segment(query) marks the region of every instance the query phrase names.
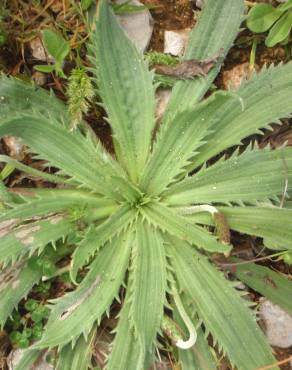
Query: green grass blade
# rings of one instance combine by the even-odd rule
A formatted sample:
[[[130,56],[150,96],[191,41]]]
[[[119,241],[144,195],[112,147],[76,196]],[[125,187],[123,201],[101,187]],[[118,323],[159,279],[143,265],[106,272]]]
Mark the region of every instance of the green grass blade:
[[[233,267],[231,271],[236,277],[254,290],[266,297],[274,303],[278,305],[288,312],[288,313],[292,314],[292,303],[291,299],[292,287],[292,281],[287,278],[283,275],[263,266],[252,263],[244,264],[240,264],[240,263],[244,261],[233,257],[231,261],[236,263],[239,262],[239,264]]]
[[[242,154],[235,153],[232,157],[226,160],[220,160],[208,168],[204,168],[194,175],[169,188],[165,193],[165,202],[171,205],[185,205],[193,203],[227,202],[253,202],[266,200],[281,195],[285,186],[285,182],[288,181],[288,190],[292,189],[292,148],[283,148],[275,150],[266,149],[262,150],[249,148]]]
[[[97,256],[90,266],[90,269],[86,276],[77,289],[54,301],[54,305],[51,306],[52,311],[43,336],[40,342],[36,343],[36,348],[41,348],[59,346],[63,346],[72,341],[74,342],[79,338],[81,334],[88,335],[96,321],[100,322],[102,316],[109,308],[112,302],[117,296],[125,275],[129,260],[131,245],[129,235],[121,234],[121,235],[105,245],[99,252]]]
[[[220,349],[227,353],[230,359],[232,364],[243,370],[249,370],[273,364],[276,361],[271,352],[271,350],[263,334],[257,325],[255,320],[248,308],[247,302],[239,296],[228,281],[208,262],[207,258],[192,248],[186,243],[173,238],[169,246],[172,257],[172,261],[180,287],[193,302],[197,310],[198,315],[202,319],[207,330],[211,332]],[[279,369],[276,365],[273,369]]]
[[[259,74],[255,74],[248,82],[244,83],[236,93],[241,101],[243,106],[239,106],[235,100],[227,103],[222,108],[221,114],[218,114],[219,121],[214,128],[214,132],[209,135],[207,142],[201,149],[200,154],[195,157],[193,166],[189,169],[195,168],[227,148],[235,145],[239,145],[244,138],[252,134],[261,133],[260,128],[268,128],[270,123],[277,122],[280,118],[289,117],[291,113],[292,99],[292,63],[287,64],[262,70]]]
[[[220,70],[221,64],[228,52],[239,30],[240,25],[243,19],[244,5],[243,0],[207,0],[197,24],[191,33],[189,40],[188,45],[184,59],[197,59],[201,60],[211,58],[215,55],[222,49],[222,57],[216,65],[209,73],[207,77],[198,77],[191,81],[181,81],[177,82],[173,90],[165,115],[164,122],[171,120],[179,112],[191,108],[202,98],[211,85],[216,76]]]
[[[170,209],[160,204],[154,202],[145,207],[142,210],[142,214],[148,219],[150,223],[157,226],[163,230],[168,232],[169,234],[177,236],[202,249],[212,252],[229,253],[231,246],[223,244],[216,240],[216,238],[208,232],[208,231],[193,223],[189,223],[187,219]]]
[[[96,31],[92,38],[93,65],[98,59],[98,67],[93,69],[96,75],[99,93],[102,99],[108,114],[110,124],[112,128],[116,153],[119,160],[127,170],[132,180],[136,181],[140,175],[149,154],[153,129],[155,124],[154,115],[155,106],[154,89],[152,82],[153,77],[142,55],[124,33],[118,24],[109,3],[103,0],[100,5],[99,12],[99,19],[96,26]]]

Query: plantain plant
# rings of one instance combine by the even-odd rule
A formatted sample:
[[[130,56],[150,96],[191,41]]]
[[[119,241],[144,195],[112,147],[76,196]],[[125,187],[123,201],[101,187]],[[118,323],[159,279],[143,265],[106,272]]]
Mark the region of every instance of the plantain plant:
[[[244,0],[208,0],[197,25],[192,32],[184,59],[206,60],[222,50],[224,55],[205,76],[176,82],[164,117],[158,124],[155,120],[155,89],[153,75],[144,59],[120,28],[107,1],[100,0],[98,20],[90,42],[90,61],[97,94],[101,97],[112,132],[114,155],[109,154],[83,121],[73,131],[67,107],[51,93],[12,78],[2,77],[0,84],[1,105],[0,136],[11,135],[19,137],[39,159],[46,161],[46,166],[58,169],[54,174],[28,167],[6,156],[1,156],[1,160],[33,176],[40,176],[46,181],[57,184],[55,188],[17,188],[9,190],[1,183],[0,258],[2,265],[0,293],[1,308],[0,321],[3,326],[15,307],[40,280],[48,279],[44,267],[50,262],[58,275],[58,260],[70,255],[70,277],[76,289],[48,303],[50,314],[42,336],[24,356],[19,368],[28,368],[45,349],[59,348],[57,369],[85,369],[89,367],[96,330],[116,299],[122,302],[112,342],[105,369],[137,370],[148,369],[159,357],[159,351],[168,343],[173,342],[172,360],[182,369],[216,369],[218,363],[213,347],[229,358],[231,364],[239,369],[252,370],[277,363],[258,324],[250,303],[236,288],[237,283],[226,278],[214,262],[229,256],[232,251],[229,229],[263,238],[269,248],[288,250],[292,248],[292,209],[285,208],[287,197],[292,187],[292,148],[260,149],[255,145],[242,150],[229,150],[228,158],[207,162],[225,150],[240,145],[243,138],[259,133],[292,112],[292,64],[273,66],[256,74],[235,92],[216,91],[208,99],[203,98],[219,71],[222,63],[239,30],[244,10]],[[241,268],[236,276],[255,288],[265,292],[263,284],[256,284]],[[291,291],[291,283],[280,276],[277,283],[286,294]],[[291,304],[286,298],[283,307],[291,311]]]

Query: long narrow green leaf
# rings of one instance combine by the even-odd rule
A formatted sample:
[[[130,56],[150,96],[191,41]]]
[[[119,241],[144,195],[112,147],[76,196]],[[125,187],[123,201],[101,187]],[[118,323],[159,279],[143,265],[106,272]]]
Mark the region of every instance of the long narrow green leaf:
[[[141,180],[141,187],[149,194],[157,195],[167,187],[171,182],[175,181],[175,177],[185,172],[185,167],[190,163],[190,159],[194,157],[204,142],[203,140],[207,133],[210,125],[213,125],[213,121],[216,121],[216,113],[226,102],[235,98],[231,93],[221,92],[212,95],[209,99],[196,106],[196,108],[181,112],[172,120],[170,124],[161,126],[159,135],[154,146],[153,152],[149,162],[146,167]]]
[[[146,359],[153,363],[153,349],[157,332],[159,331],[164,310],[164,305],[166,301],[167,276],[166,271],[166,257],[162,238],[157,230],[152,226],[145,222],[139,221],[136,227],[136,237],[135,246],[133,249],[133,256],[131,269],[129,277],[129,285],[131,301],[131,306],[130,317],[136,332],[135,333],[140,344]]]
[[[44,351],[27,349],[27,350],[24,351],[19,362],[12,368],[15,370],[29,370],[33,369],[34,366],[33,366],[40,357]]]
[[[189,242],[190,243],[194,244],[198,247],[206,250],[212,252],[216,252],[227,253],[231,250],[231,246],[223,244],[216,240],[216,238],[208,232],[208,231],[193,223],[188,222],[187,218],[181,216],[177,213],[174,213],[171,209],[166,207],[161,204],[155,203],[153,202],[147,206],[143,207],[142,212],[149,221],[149,222],[167,232]]]
[[[29,113],[33,110],[37,110],[43,114],[48,116],[48,114],[52,115],[57,119],[67,119],[67,109],[64,103],[53,94],[53,92],[49,92],[35,85],[12,77],[8,78],[3,73],[0,78],[0,115],[3,119],[6,115],[11,115],[11,112],[16,112],[25,111]]]
[[[269,239],[270,241],[283,246],[283,248],[292,249],[292,230],[291,226],[292,214],[292,209],[283,209],[276,207],[266,208],[256,207],[220,207],[219,210],[227,217],[230,227],[235,230],[245,233]]]
[[[246,301],[239,296],[228,281],[208,262],[207,258],[192,248],[186,243],[177,239],[173,238],[169,247],[172,257],[172,262],[175,268],[176,274],[180,287],[194,303],[199,316],[203,321],[205,326],[212,334],[215,340],[223,351],[227,353],[232,363],[242,370],[249,370],[273,364],[276,361],[265,338],[248,309]],[[276,365],[273,369],[279,369]]]
[[[0,225],[0,262],[8,263],[26,255],[32,255],[36,250],[40,253],[45,246],[50,242],[54,242],[67,235],[71,232],[75,230],[74,224],[67,219],[66,219],[61,215],[54,215],[46,218],[46,219],[34,222],[10,229],[10,226],[13,226],[13,220],[10,220],[6,227],[1,228],[5,222]]]
[[[12,194],[10,194],[7,188],[4,184],[0,177],[0,209],[4,208],[7,203],[13,204],[13,198]]]
[[[90,227],[87,234],[78,247],[74,252],[72,258],[72,267],[70,273],[72,280],[75,281],[76,277],[78,271],[101,246],[108,241],[118,234],[123,230],[127,228],[136,217],[136,212],[127,205],[122,206],[105,221],[97,227],[95,226]]]
[[[234,101],[228,102],[222,108],[221,114],[218,115],[219,121],[214,128],[214,131],[209,136],[206,144],[202,147],[199,155],[195,157],[193,168],[204,163],[208,159],[229,147],[240,144],[242,139],[252,134],[259,133],[261,128],[267,128],[271,122],[276,122],[281,118],[288,117],[292,111],[292,87],[291,83],[292,75],[292,63],[275,67],[271,67],[262,71],[258,74],[255,74],[252,79],[242,85],[236,93],[242,102],[242,108]]]
[[[197,24],[191,33],[188,44],[184,60],[197,59],[201,60],[211,58],[220,52],[222,56],[216,65],[209,73],[207,77],[201,77],[197,78],[192,81],[181,81],[177,82],[173,90],[165,115],[164,122],[171,121],[178,111],[182,111],[192,107],[201,99],[209,88],[219,71],[222,63],[230,48],[239,30],[240,25],[243,19],[244,5],[244,0],[207,0]]]
[[[128,295],[127,295],[120,313],[119,314],[119,320],[116,330],[115,328],[116,333],[114,341],[112,350],[110,354],[106,368],[106,370],[115,370],[119,369],[136,370],[144,370],[144,357],[145,355],[140,343],[135,335],[133,324],[129,319],[130,309],[130,303]]]
[[[109,118],[109,122],[113,130],[114,142],[117,156],[119,160],[127,170],[132,180],[136,181],[140,175],[146,161],[150,148],[152,133],[155,124],[154,117],[155,104],[154,93],[154,88],[152,84],[152,75],[143,57],[132,43],[127,37],[119,26],[111,9],[108,1],[102,0],[99,9],[99,19],[96,26],[96,31],[92,39],[92,51],[94,55],[94,65],[98,59],[98,69],[94,70],[97,80],[99,93],[105,105]]]
[[[35,255],[30,258],[21,260],[12,265],[3,269],[0,274],[0,300],[1,304],[0,317],[0,326],[2,327],[13,310],[18,304],[20,300],[28,295],[34,285],[38,283],[43,275],[43,268],[35,263]],[[69,253],[70,253],[70,249],[60,246],[56,252],[52,247],[47,248],[39,257],[39,261],[50,261],[53,265]]]
[[[0,162],[4,162],[25,173],[32,175],[32,176],[41,177],[46,180],[55,183],[62,183],[62,184],[66,183],[67,179],[60,176],[53,175],[46,172],[40,171],[32,167],[25,165],[18,161],[8,156],[4,155],[0,155]]]
[[[114,202],[105,198],[85,192],[77,190],[61,189],[25,189],[23,198],[25,203],[13,206],[13,208],[3,210],[0,214],[0,222],[7,220],[16,219],[20,222],[22,220],[28,219],[33,217],[46,215],[50,213],[55,213],[64,210],[74,210],[75,207],[85,211],[88,209],[97,207],[101,209],[115,204]]]
[[[110,175],[114,177],[123,176],[123,172],[119,167],[101,147],[93,143],[89,137],[85,138],[78,131],[70,132],[52,117],[48,118],[38,113],[29,114],[20,114],[16,117],[4,118],[0,119],[0,136],[11,135],[18,136],[34,151],[43,159],[47,160],[50,164],[60,169],[74,180],[78,181],[82,185],[105,195],[117,196],[119,195],[115,185],[111,184]]]
[[[265,245],[273,250],[272,245],[276,245],[275,249],[292,249],[292,230],[290,226],[292,218],[292,209],[288,209],[271,206],[269,207],[218,207],[218,210],[224,214],[231,229],[244,233],[265,238],[270,242]],[[188,216],[189,220],[196,223],[209,225],[213,225],[213,221],[208,213],[203,212]]]
[[[0,318],[0,326],[2,327],[5,323],[8,317],[12,312],[22,298],[26,296],[34,285],[40,281],[42,275],[42,271],[34,268],[30,265],[22,261],[17,263],[11,267],[8,267],[1,272],[0,277],[0,299],[1,303]]]
[[[178,349],[179,363],[183,370],[194,370],[192,369],[201,370],[216,370],[217,368],[215,358],[213,353],[212,355],[211,349],[208,343],[202,328],[196,328],[197,336],[196,342],[194,346],[187,350],[182,349]],[[180,328],[183,328],[185,333],[187,333],[184,323],[180,316],[180,315],[176,308],[174,311],[174,320],[178,323]],[[192,317],[194,313],[190,311],[192,310],[187,306],[187,303],[183,296],[181,297],[186,311],[189,317]]]
[[[72,341],[73,343],[79,338],[82,333],[86,335],[91,331],[94,322],[100,321],[102,316],[109,308],[112,302],[117,295],[124,278],[128,265],[131,247],[131,240],[129,236],[123,233],[112,241],[108,243],[100,250],[98,255],[92,263],[89,271],[84,279],[75,291],[69,293],[59,299],[53,300],[54,304],[43,336],[40,342],[36,343],[35,348],[41,348],[59,346],[63,346]]]
[[[73,349],[71,344],[66,345],[61,351],[57,364],[56,370],[88,370],[91,364],[91,360],[93,351],[93,343],[95,338],[96,330],[95,325],[89,336],[86,341],[82,335],[77,341]]]
[[[174,185],[165,192],[166,202],[172,205],[179,205],[195,203],[224,202],[252,202],[270,199],[282,193],[284,189],[286,181],[288,181],[288,190],[292,189],[292,148],[283,148],[276,150],[261,150],[257,149],[253,150],[249,149],[239,156],[236,152],[230,159],[224,160],[220,160],[208,168],[204,168],[193,176]]]
[[[180,349],[179,352],[179,362],[182,367],[182,370],[191,370],[195,369],[198,370],[216,370],[217,368],[215,360],[212,354],[209,346],[203,332],[200,327],[197,331],[197,339],[196,343],[193,347],[188,350],[184,350]]]
[[[277,273],[266,267],[252,263],[246,264],[240,264],[243,260],[233,258],[231,261],[234,262],[239,262],[239,264],[235,266],[231,270],[234,275],[250,287],[281,307],[289,313],[292,314],[292,303],[291,299],[292,287],[292,281],[285,277],[279,273]]]

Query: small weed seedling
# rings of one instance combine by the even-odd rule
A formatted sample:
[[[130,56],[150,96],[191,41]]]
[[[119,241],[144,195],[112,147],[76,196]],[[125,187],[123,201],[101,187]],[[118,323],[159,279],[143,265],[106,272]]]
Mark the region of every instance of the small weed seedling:
[[[35,70],[45,73],[49,73],[55,71],[57,75],[61,77],[65,77],[63,70],[63,64],[66,57],[70,51],[70,47],[68,42],[58,33],[52,30],[47,29],[42,32],[42,40],[45,48],[48,54],[48,57],[52,57],[54,61],[52,64],[44,65],[38,65],[34,66]]]
[[[269,4],[257,4],[252,7],[248,14],[247,19],[247,26],[252,32],[259,33],[268,32],[265,42],[266,46],[272,47],[279,43],[286,44],[291,40],[292,20],[292,1],[288,0],[286,3],[278,5],[278,7],[274,7]]]

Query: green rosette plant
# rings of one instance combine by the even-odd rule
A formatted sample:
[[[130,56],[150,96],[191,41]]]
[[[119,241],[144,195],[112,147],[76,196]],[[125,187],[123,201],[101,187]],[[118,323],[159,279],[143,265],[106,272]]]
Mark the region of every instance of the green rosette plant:
[[[229,358],[230,362],[239,369],[251,370],[276,363],[273,353],[257,323],[249,302],[236,288],[236,282],[228,280],[214,263],[216,256],[228,257],[232,250],[229,229],[263,238],[270,248],[292,250],[292,209],[285,208],[285,198],[292,188],[292,148],[262,149],[252,146],[207,165],[207,161],[227,149],[240,145],[242,139],[268,128],[270,124],[290,115],[292,110],[292,63],[268,68],[255,75],[235,92],[218,91],[203,99],[219,71],[224,58],[238,33],[244,12],[244,0],[208,0],[197,25],[191,34],[184,59],[206,60],[222,50],[224,55],[205,77],[177,81],[163,119],[157,124],[155,117],[155,88],[153,75],[143,57],[120,28],[107,1],[100,0],[99,17],[90,42],[90,61],[97,94],[102,100],[112,132],[114,156],[107,151],[83,121],[73,131],[67,107],[51,93],[13,78],[2,77],[0,84],[0,136],[13,135],[19,137],[36,156],[58,171],[53,174],[36,170],[3,155],[1,160],[23,171],[58,185],[54,188],[28,188],[9,190],[1,183],[0,258],[2,265],[0,296],[1,306],[0,321],[3,326],[19,301],[45,276],[44,260],[54,265],[66,254],[71,253],[70,276],[77,288],[48,303],[50,313],[42,336],[24,355],[21,367],[28,368],[45,349],[59,348],[57,369],[87,369],[90,364],[96,328],[108,313],[115,299],[122,302],[105,369],[138,370],[147,369],[154,363],[162,345],[169,341],[173,343],[173,359],[183,369],[217,369],[212,345]],[[73,253],[62,244],[62,239],[75,245]],[[253,288],[265,293],[264,287],[252,279]],[[285,289],[291,289],[291,282],[285,281]],[[291,303],[285,301],[285,309],[291,310]],[[246,276],[241,268],[237,277]],[[63,252],[58,253],[61,242]]]

